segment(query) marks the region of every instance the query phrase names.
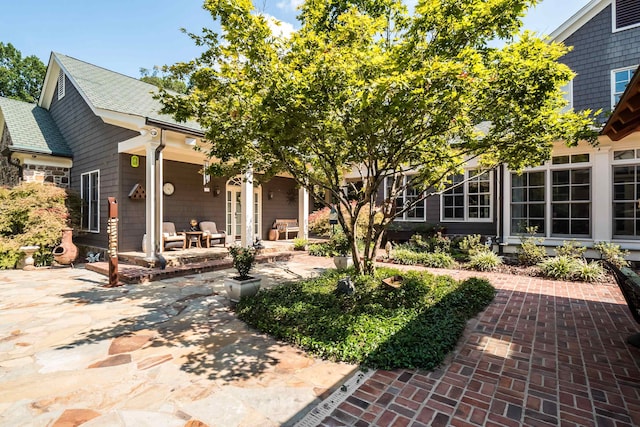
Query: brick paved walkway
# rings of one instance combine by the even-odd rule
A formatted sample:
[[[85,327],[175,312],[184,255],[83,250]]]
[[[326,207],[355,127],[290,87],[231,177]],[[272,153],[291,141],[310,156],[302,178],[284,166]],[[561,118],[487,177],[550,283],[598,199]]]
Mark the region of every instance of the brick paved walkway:
[[[468,328],[456,351],[440,370],[430,372],[415,370],[378,371],[358,388],[321,423],[326,426],[352,425],[357,426],[519,426],[640,426],[640,351],[624,343],[627,336],[638,331],[638,326],[632,318],[616,285],[572,283],[498,274],[486,275],[499,290],[495,300]],[[448,273],[459,279],[479,273],[432,270],[436,274]]]

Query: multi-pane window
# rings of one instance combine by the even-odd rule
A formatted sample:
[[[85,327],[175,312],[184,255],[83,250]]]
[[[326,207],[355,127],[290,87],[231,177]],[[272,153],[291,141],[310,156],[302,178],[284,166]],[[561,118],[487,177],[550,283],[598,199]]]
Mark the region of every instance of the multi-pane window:
[[[640,149],[625,149],[613,151],[613,161],[618,164],[613,166],[613,233],[615,237],[635,238],[640,237]]]
[[[452,177],[451,187],[443,193],[442,197],[443,211],[443,219],[448,220],[465,220],[464,191],[464,184],[462,184],[465,176],[459,174]]]
[[[511,197],[511,229],[513,233],[525,233],[528,227],[536,227],[538,233],[545,234],[545,211],[546,207],[545,194],[545,171],[538,172],[526,172],[520,175],[512,174]]]
[[[552,170],[552,201],[551,205],[552,223],[552,235],[590,235],[591,199],[591,168],[578,168],[580,169]]]
[[[398,184],[403,190],[398,193],[396,200],[396,212],[399,212],[405,209],[407,209],[404,213],[396,218],[397,220],[412,221],[422,221],[426,220],[426,204],[423,192],[411,185],[410,181],[411,177],[404,176]],[[388,198],[391,193],[393,183],[393,179],[389,178],[386,180],[385,193],[385,198]]]
[[[457,175],[452,178],[452,182],[449,189],[444,192],[442,196],[442,220],[470,220],[474,221],[492,220],[491,207],[492,203],[491,196],[491,173],[488,171],[482,172],[475,170],[469,170],[467,173],[467,180],[464,182],[464,175]]]
[[[611,104],[612,110],[619,101],[632,77],[637,67],[635,66],[633,67],[629,67],[612,71],[612,88],[611,92],[612,100]]]
[[[613,167],[613,218],[614,236],[636,237],[640,236],[640,210],[637,203],[640,199],[640,166],[636,165],[626,165]]]
[[[589,236],[591,232],[591,168],[586,165],[590,160],[589,154],[576,154],[572,155],[553,156],[550,164],[543,170],[531,171],[520,175],[512,174],[511,199],[511,233],[524,233],[527,227],[537,227],[537,233],[547,236]]]
[[[86,231],[99,232],[99,171],[92,171],[92,172],[81,174],[81,193],[82,203],[81,228]]]

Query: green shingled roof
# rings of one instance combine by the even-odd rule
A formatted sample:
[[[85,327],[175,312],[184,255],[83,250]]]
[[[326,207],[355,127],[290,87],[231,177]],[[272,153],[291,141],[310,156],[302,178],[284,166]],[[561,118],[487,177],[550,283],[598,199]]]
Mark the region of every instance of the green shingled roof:
[[[67,157],[72,157],[72,153],[48,111],[34,104],[0,97],[0,109],[4,117],[11,139],[10,149]]]
[[[183,123],[176,122],[171,116],[159,113],[162,105],[158,100],[153,99],[153,94],[158,93],[157,87],[134,78],[93,65],[59,53],[53,53],[61,65],[69,74],[71,79],[77,83],[78,88],[95,108],[139,116],[170,124],[175,124],[199,132],[203,131],[197,123],[193,121]]]

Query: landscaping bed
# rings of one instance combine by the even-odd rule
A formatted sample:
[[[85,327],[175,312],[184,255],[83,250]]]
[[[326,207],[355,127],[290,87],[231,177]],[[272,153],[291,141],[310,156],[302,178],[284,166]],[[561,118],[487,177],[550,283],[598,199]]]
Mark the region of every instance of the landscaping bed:
[[[454,349],[469,319],[474,317],[492,301],[496,291],[487,280],[475,278],[459,281],[447,276],[437,276],[425,271],[403,271],[384,267],[378,269],[375,277],[363,276],[354,278],[355,293],[345,294],[336,292],[337,280],[354,273],[329,270],[320,277],[280,286],[262,291],[256,297],[241,300],[237,307],[239,317],[254,327],[279,339],[294,344],[316,356],[380,369],[411,368],[432,369],[440,365],[448,353]],[[383,278],[402,276],[402,284],[395,289],[382,284]]]

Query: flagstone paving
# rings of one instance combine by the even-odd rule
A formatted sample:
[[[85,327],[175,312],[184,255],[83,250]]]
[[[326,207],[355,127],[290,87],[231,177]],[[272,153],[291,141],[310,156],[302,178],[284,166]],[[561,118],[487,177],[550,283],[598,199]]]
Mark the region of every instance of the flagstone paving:
[[[232,314],[221,282],[228,270],[157,281],[147,284],[105,288],[108,278],[82,268],[0,271],[0,426],[272,426],[290,424],[319,402],[355,370],[355,366],[318,360],[250,329]],[[256,266],[267,286],[317,272],[323,268],[291,262]]]
[[[104,288],[108,278],[82,268],[0,272],[0,426],[268,426],[282,425],[425,426],[430,425],[479,426],[625,426],[640,425],[640,351],[624,343],[627,336],[639,330],[615,284],[571,283],[512,275],[433,270],[436,274],[450,274],[457,278],[484,275],[499,289],[495,301],[469,324],[458,347],[441,368],[431,372],[419,370],[373,371],[341,388],[356,370],[355,366],[321,361],[253,331],[235,317],[223,292],[221,279],[231,271],[219,271],[114,288]],[[331,260],[298,255],[289,261],[256,266],[268,286],[316,273],[332,265]]]

